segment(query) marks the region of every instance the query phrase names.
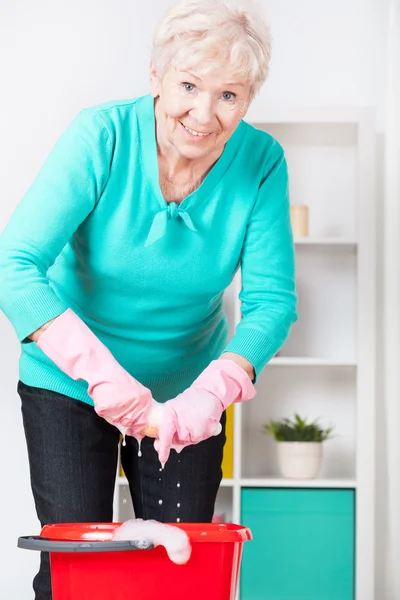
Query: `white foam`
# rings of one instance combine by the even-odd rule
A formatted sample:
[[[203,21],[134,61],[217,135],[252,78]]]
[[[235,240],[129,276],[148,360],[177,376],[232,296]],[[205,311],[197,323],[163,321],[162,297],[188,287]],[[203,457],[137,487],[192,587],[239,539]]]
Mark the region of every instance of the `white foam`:
[[[126,442],[125,438],[127,433],[127,428],[124,426],[120,424],[116,425],[115,425],[120,432],[123,438],[122,443],[122,445],[126,446]],[[111,421],[109,422],[114,425]]]
[[[102,531],[92,531],[82,534],[81,538],[88,541],[112,541],[112,533],[110,533]]]
[[[144,436],[154,437],[158,437],[158,429],[162,420],[165,404],[153,400],[149,416],[149,423],[142,433],[134,435],[134,436],[138,443],[138,456],[142,458],[141,443]],[[117,427],[122,435],[123,436],[122,445],[126,447],[126,442],[125,437],[128,430],[125,426],[118,424]],[[183,444],[173,444],[170,446],[170,450],[174,450],[179,454],[189,443]],[[202,422],[200,419],[197,427],[200,427],[199,431],[196,430],[195,437],[200,437],[204,434]],[[222,428],[220,423],[216,423],[213,435],[217,435],[221,432]],[[161,470],[163,470],[166,464],[161,464]],[[204,405],[205,400],[203,402]]]
[[[153,400],[149,416],[149,421],[148,425],[144,431],[145,435],[152,437],[158,437],[158,429],[163,417],[163,412],[165,408],[165,404]],[[172,444],[171,449],[179,453],[184,449],[187,444]],[[134,436],[138,443],[140,449],[140,443],[143,438],[143,435],[136,435]],[[166,464],[161,464],[161,470],[163,470]]]
[[[158,522],[153,520],[132,519],[125,522],[115,530],[112,539],[115,541],[121,541],[126,540],[133,541],[137,541],[141,543],[150,542],[155,546],[164,546],[171,561],[177,564],[184,564],[189,560],[191,553],[191,547],[189,539],[186,533],[180,528]]]

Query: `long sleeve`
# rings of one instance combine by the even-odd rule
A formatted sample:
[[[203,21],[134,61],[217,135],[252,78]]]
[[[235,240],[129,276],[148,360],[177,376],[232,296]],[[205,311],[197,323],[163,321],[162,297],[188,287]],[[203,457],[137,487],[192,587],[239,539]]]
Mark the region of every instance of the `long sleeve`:
[[[258,197],[252,212],[247,229],[241,259],[242,288],[240,294],[242,318],[236,329],[236,333],[224,351],[237,353],[247,358],[254,367],[257,376],[286,340],[292,325],[297,319],[296,309],[297,299],[295,288],[295,265],[293,241],[290,220],[287,163],[282,151],[261,184]]]
[[[38,175],[11,218],[0,238],[0,307],[15,328],[18,338],[22,341],[43,324],[62,313],[67,308],[58,296],[46,277],[47,271],[79,226],[94,208],[103,190],[109,174],[111,155],[108,133],[98,115],[90,110],[83,110],[67,129],[56,144]]]

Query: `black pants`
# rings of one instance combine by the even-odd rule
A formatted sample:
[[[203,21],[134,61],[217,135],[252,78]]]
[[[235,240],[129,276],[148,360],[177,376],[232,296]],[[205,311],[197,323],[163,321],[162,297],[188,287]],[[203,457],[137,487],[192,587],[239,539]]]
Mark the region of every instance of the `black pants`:
[[[97,415],[92,407],[84,403],[51,391],[31,387],[19,382],[18,389],[22,404],[22,414],[28,452],[32,488],[37,514],[42,526],[50,523],[73,522],[111,522],[113,518],[113,501],[120,434],[118,430]],[[211,522],[215,501],[222,475],[221,467],[225,434],[225,413],[222,420],[223,430],[221,434],[194,446],[187,447],[179,454],[172,452],[163,472],[160,472],[160,464],[151,439],[145,438],[142,443],[142,457],[138,456],[137,441],[129,437],[121,450],[122,464],[129,483],[136,518],[154,519],[165,522]],[[35,600],[52,600],[49,561],[48,553],[42,553],[40,569],[34,581]]]

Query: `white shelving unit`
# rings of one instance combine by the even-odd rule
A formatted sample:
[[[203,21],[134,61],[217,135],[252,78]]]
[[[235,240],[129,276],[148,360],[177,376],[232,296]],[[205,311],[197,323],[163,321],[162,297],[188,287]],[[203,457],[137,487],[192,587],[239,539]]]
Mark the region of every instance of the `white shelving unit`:
[[[376,293],[375,266],[376,257],[375,140],[374,111],[366,108],[274,109],[268,108],[262,111],[256,108],[248,115],[248,121],[275,136],[285,149],[289,167],[292,204],[308,204],[310,213],[310,237],[295,239],[299,319],[279,355],[270,362],[257,382],[258,395],[252,401],[234,406],[234,439],[233,478],[223,480],[218,496],[216,512],[223,512],[228,520],[241,523],[241,494],[243,488],[315,488],[354,489],[356,497],[355,521],[355,568],[356,600],[374,600],[375,405],[376,401],[375,362]],[[324,464],[317,480],[294,482],[280,478],[274,442],[263,433],[262,426],[268,419],[294,415],[295,411],[310,418],[319,418],[323,425],[335,424],[335,437],[324,444]],[[232,333],[241,315],[237,296],[240,289],[240,274],[226,293],[226,305]],[[128,488],[125,479],[119,477],[116,489],[116,518],[129,518]]]

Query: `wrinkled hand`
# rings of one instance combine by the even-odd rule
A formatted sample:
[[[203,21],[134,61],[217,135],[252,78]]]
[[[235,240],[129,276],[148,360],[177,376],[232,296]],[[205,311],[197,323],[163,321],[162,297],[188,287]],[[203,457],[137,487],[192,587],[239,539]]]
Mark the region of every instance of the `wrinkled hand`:
[[[158,453],[160,461],[163,465],[167,462],[172,445],[184,447],[184,446],[198,443],[220,433],[221,429],[220,420],[223,412],[230,404],[247,400],[253,398],[256,393],[255,389],[247,373],[236,363],[232,360],[219,359],[210,364],[187,390],[165,403],[158,429],[158,438],[155,442],[155,448]]]

